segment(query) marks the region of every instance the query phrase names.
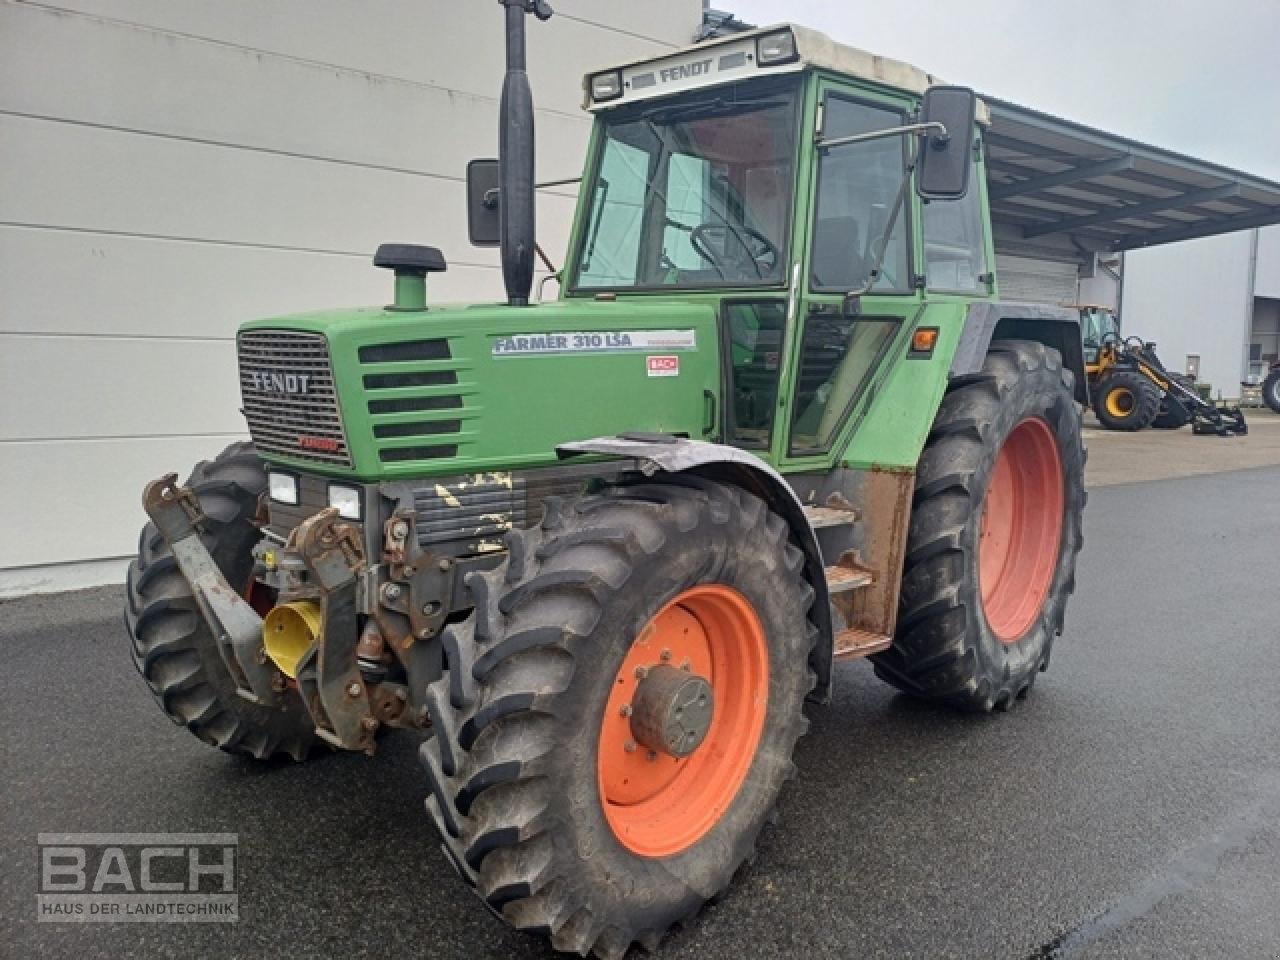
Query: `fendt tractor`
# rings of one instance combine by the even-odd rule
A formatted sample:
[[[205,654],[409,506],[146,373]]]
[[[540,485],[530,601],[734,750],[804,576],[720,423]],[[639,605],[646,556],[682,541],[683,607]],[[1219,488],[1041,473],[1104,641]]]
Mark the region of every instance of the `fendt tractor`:
[[[546,934],[559,950],[617,958],[636,941],[652,949],[667,929],[722,892],[752,851],[787,779],[808,703],[829,701],[835,660],[869,657],[877,676],[905,693],[971,711],[1005,710],[1028,694],[1060,633],[1082,536],[1085,378],[1078,313],[998,299],[982,146],[989,111],[975,93],[791,25],[759,29],[588,76],[585,106],[595,119],[558,299],[531,297],[535,257],[533,115],[524,57],[527,15],[551,16],[541,1],[504,0],[507,52],[498,161],[473,161],[467,175],[472,240],[500,247],[506,303],[428,306],[426,275],[447,269],[436,248],[385,244],[373,264],[394,271],[393,304],[248,322],[237,333],[243,408],[251,438],[196,466],[184,486],[171,473],[146,487],[147,525],[129,575],[127,621],[135,662],[166,713],[207,743],[261,759],[337,749],[374,753],[381,732],[398,727],[422,734],[426,805],[452,867],[512,926]]]
[[[1159,429],[1178,429],[1190,423],[1195,434],[1228,437],[1248,434],[1248,427],[1240,407],[1205,400],[1196,390],[1194,377],[1168,371],[1157,357],[1155,343],[1121,334],[1119,320],[1112,308],[1096,305],[1075,305],[1080,314],[1086,373],[1092,408],[1100,423],[1107,429],[1130,432],[1152,427]]]

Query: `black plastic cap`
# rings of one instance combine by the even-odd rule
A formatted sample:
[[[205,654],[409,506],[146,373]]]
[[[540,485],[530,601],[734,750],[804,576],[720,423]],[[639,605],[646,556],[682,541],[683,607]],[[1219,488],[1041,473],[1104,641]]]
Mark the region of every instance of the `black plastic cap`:
[[[394,269],[398,273],[415,273],[444,272],[447,268],[444,256],[438,248],[408,244],[389,243],[380,245],[374,255],[373,262],[375,267]]]

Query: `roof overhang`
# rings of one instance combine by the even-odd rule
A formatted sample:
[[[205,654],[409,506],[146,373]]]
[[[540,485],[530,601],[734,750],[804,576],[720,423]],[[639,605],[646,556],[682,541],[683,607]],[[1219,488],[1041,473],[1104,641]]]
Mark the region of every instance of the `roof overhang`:
[[[1058,259],[1091,259],[1093,254],[1124,251],[1280,223],[1280,184],[1258,177],[1108,133],[995,98],[985,97],[993,121],[986,134],[989,196],[998,249],[1002,252]]]

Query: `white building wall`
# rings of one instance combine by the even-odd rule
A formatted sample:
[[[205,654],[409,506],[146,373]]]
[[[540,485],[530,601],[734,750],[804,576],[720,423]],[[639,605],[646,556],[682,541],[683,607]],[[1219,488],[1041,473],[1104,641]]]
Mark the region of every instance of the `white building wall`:
[[[469,158],[497,154],[497,99],[503,71],[502,8],[473,0],[218,0],[55,0],[51,6],[0,0],[0,384],[0,488],[12,509],[0,545],[0,595],[118,580],[144,518],[138,500],[143,482],[169,470],[183,471],[242,435],[232,338],[238,324],[252,317],[388,301],[392,278],[369,263],[380,241],[419,242],[441,247],[450,269],[429,279],[433,301],[502,298],[496,251],[472,249],[466,241],[463,176]],[[701,19],[702,0],[650,0],[643,4],[558,0],[554,20],[528,26],[530,71],[537,110],[540,179],[578,176],[590,123],[580,110],[582,73],[600,65],[652,55],[690,41]],[[554,259],[562,256],[575,195],[571,189],[545,193],[539,200],[539,238]]]
[[[1257,263],[1254,294],[1259,297],[1280,298],[1280,225],[1260,229],[1258,233]]]
[[[1171,369],[1183,371],[1188,353],[1201,356],[1200,379],[1211,384],[1215,396],[1238,397],[1245,370],[1245,352],[1252,309],[1249,292],[1253,230],[1129,252],[1125,256],[1121,316],[1123,332],[1156,342],[1160,359]]]

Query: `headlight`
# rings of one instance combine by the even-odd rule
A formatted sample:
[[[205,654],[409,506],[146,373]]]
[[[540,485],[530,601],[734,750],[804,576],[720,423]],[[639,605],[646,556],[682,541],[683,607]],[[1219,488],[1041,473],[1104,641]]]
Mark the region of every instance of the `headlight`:
[[[592,101],[601,102],[616,99],[621,96],[623,91],[622,80],[620,71],[614,71],[607,73],[599,74],[592,77],[590,83]]]
[[[272,500],[285,504],[297,506],[299,502],[298,481],[296,477],[289,474],[272,471],[268,473],[268,479],[269,495]]]
[[[788,29],[760,36],[756,39],[756,58],[759,66],[769,66],[787,63],[797,60],[798,56],[794,34]]]
[[[328,502],[330,507],[337,508],[340,516],[346,519],[355,520],[361,519],[361,493],[360,489],[335,484],[331,484],[328,489]]]

